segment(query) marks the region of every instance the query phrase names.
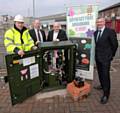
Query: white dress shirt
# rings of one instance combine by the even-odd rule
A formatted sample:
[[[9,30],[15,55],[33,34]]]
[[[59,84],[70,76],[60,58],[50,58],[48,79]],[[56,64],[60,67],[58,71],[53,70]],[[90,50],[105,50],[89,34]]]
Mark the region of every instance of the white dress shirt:
[[[41,31],[39,29],[39,33],[40,35],[41,41],[39,39],[38,34],[38,30],[36,28],[35,31],[37,37],[37,41],[44,42],[43,41],[43,37]]]
[[[57,41],[57,37],[59,32],[55,32],[54,30],[53,35],[53,41]]]

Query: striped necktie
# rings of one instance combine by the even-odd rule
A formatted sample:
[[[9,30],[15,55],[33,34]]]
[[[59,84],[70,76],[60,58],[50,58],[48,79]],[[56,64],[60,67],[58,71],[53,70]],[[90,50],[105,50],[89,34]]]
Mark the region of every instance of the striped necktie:
[[[39,41],[41,41],[41,39],[40,35],[39,30],[37,30],[38,36]]]

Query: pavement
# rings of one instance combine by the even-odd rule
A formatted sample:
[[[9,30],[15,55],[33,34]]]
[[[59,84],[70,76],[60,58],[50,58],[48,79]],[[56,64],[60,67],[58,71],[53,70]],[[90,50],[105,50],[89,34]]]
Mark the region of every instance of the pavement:
[[[29,98],[23,102],[13,106],[11,104],[11,100],[10,96],[9,87],[8,83],[6,84],[3,83],[1,79],[0,82],[0,113],[120,113],[120,87],[119,89],[120,81],[120,59],[117,59],[112,62],[111,71],[111,94],[108,103],[104,105],[100,104],[100,98],[102,95],[102,91],[97,91],[92,87],[99,84],[97,72],[95,67],[94,74],[94,80],[88,82],[91,84],[92,88],[90,94],[87,98],[80,99],[79,101],[73,101],[73,99],[68,95],[65,96],[65,95],[61,93],[61,95],[53,95],[49,97],[41,98],[37,98],[41,95],[39,93]],[[6,75],[6,70],[4,69],[0,69],[0,77]]]

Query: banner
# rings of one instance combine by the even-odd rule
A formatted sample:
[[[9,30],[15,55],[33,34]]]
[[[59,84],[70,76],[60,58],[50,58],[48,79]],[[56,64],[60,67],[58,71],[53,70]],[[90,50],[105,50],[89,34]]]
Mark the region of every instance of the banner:
[[[83,6],[79,6],[67,8],[67,33],[69,38],[72,42],[76,44],[77,48],[76,57],[76,71],[77,69],[76,75],[79,76],[83,77],[87,79],[93,80],[94,62],[94,35],[93,35],[96,28],[96,20],[98,12],[98,6],[94,5],[87,5]]]

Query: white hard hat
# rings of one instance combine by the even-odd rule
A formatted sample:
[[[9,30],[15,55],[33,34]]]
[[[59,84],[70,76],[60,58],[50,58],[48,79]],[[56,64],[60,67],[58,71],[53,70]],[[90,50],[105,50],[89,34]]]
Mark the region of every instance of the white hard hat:
[[[20,22],[24,22],[24,17],[21,15],[19,14],[15,16],[14,21]]]

